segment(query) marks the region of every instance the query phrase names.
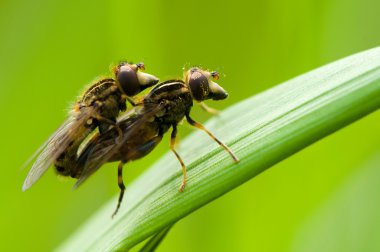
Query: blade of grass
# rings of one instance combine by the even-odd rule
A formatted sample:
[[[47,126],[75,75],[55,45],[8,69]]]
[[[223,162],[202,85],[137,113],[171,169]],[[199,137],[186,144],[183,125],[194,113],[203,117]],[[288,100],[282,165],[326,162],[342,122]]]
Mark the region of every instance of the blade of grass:
[[[173,225],[170,225],[166,227],[161,231],[157,233],[151,238],[149,240],[144,246],[143,248],[138,251],[141,252],[150,252],[155,251],[155,250],[165,237]]]
[[[125,203],[114,220],[109,219],[115,205],[116,197],[102,208],[67,241],[59,249],[63,251],[111,251],[130,248],[172,223],[177,221],[202,206],[231,190],[275,164],[320,139],[379,108],[380,104],[380,48],[375,48],[343,59],[300,76],[237,104],[224,111],[217,117],[209,121],[206,126],[230,146],[242,161],[235,165],[227,153],[202,132],[196,131],[182,142],[179,151],[188,167],[188,185],[183,193],[177,192],[182,176],[181,169],[172,153],[168,153],[127,188]]]

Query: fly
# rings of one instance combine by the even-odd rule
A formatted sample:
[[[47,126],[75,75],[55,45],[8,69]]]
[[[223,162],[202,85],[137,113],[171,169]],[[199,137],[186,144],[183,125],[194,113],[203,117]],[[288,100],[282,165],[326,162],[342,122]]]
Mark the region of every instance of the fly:
[[[145,89],[158,83],[158,79],[155,76],[139,71],[144,69],[144,63],[135,64],[123,62],[113,68],[114,78],[105,78],[98,81],[88,88],[75,104],[67,119],[36,152],[28,162],[35,158],[36,159],[24,182],[23,190],[30,188],[48,169],[53,163],[58,174],[65,176],[70,176],[75,177],[75,162],[78,149],[84,140],[97,128],[102,136],[111,126],[116,130],[118,136],[115,140],[122,138],[123,133],[120,127],[116,123],[116,119],[120,112],[126,110],[126,99],[135,107],[135,101],[131,98]]]

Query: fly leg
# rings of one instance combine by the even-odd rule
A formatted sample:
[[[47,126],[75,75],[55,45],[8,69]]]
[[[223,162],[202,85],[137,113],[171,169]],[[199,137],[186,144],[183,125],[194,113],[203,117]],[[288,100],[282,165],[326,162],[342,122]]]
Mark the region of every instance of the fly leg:
[[[99,122],[104,124],[99,124],[99,130],[100,134],[103,134],[107,129],[108,131],[108,126],[111,125],[117,130],[119,136],[117,140],[115,141],[117,142],[121,141],[123,134],[123,133],[119,126],[117,125],[115,120],[112,120],[104,117],[99,114],[98,114],[93,117],[93,118],[97,120]],[[105,104],[104,103],[99,101],[95,101],[94,104],[95,107],[101,107]]]
[[[151,139],[141,146],[140,146],[130,153],[126,159],[127,160],[133,160],[141,157],[144,156],[154,149],[154,148],[161,140],[163,136],[163,134],[161,133]],[[123,160],[125,161],[120,161],[119,165],[118,166],[118,185],[121,191],[119,197],[117,206],[112,216],[112,218],[116,215],[121,205],[123,198],[125,190],[125,186],[123,182],[122,172],[123,166],[127,161]]]
[[[131,105],[135,107],[137,104],[134,99],[128,96],[125,96],[126,99]]]
[[[121,203],[122,202],[125,190],[125,186],[123,182],[122,171],[124,163],[121,161],[118,166],[118,185],[121,191],[120,192],[118,202],[116,209],[112,215],[112,218],[116,215],[120,207]]]
[[[222,142],[218,139],[209,131],[201,124],[195,121],[188,115],[187,113],[186,118],[188,122],[188,123],[195,127],[204,131],[215,141],[227,151],[236,163],[237,163],[240,161],[230,149],[228,146],[227,146]]]
[[[213,115],[218,115],[219,113],[220,112],[216,109],[212,108],[208,106],[203,102],[200,102],[199,104],[202,109],[209,113]]]
[[[117,142],[121,141],[123,134],[122,130],[121,129],[117,124],[116,122],[107,118],[103,117],[99,115],[98,115],[94,117],[94,118],[99,121],[99,122],[108,124],[107,127],[106,127],[99,125],[99,130],[100,134],[102,134],[108,129],[108,125],[112,125],[117,130],[118,134]]]
[[[187,175],[186,171],[186,167],[182,159],[176,151],[175,148],[175,144],[177,132],[177,125],[175,124],[172,125],[173,129],[171,135],[170,144],[170,148],[173,152],[180,163],[182,168],[183,176],[182,182],[179,191],[182,193],[186,185]]]

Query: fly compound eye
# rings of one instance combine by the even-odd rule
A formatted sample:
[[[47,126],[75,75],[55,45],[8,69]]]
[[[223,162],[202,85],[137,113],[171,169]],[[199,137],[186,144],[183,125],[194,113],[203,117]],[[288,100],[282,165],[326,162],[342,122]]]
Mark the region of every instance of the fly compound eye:
[[[136,72],[136,70],[132,68],[132,66],[126,63],[120,63],[117,68],[115,72],[116,78],[119,86],[122,91],[128,96],[133,96],[137,94],[141,91],[139,83]]]
[[[219,73],[216,71],[214,71],[210,73],[214,80],[219,80]]]
[[[198,68],[191,68],[185,75],[185,80],[188,85],[192,95],[194,99],[198,101],[202,101],[207,99],[220,100],[224,99],[228,97],[228,93],[220,86],[216,83],[211,80],[211,77],[216,80],[219,79],[219,73],[215,71],[211,72],[205,71]]]
[[[130,65],[126,62],[120,62],[117,66],[113,68],[113,72],[114,72],[116,76],[121,70],[122,69],[127,66],[128,66]]]
[[[210,91],[209,88],[209,82],[207,77],[198,69],[194,68],[190,70],[190,75],[188,80],[188,84],[191,92],[194,99],[198,101],[202,101],[206,99],[208,96]]]
[[[136,64],[137,68],[141,70],[145,70],[145,64],[143,62],[139,62],[141,63]]]

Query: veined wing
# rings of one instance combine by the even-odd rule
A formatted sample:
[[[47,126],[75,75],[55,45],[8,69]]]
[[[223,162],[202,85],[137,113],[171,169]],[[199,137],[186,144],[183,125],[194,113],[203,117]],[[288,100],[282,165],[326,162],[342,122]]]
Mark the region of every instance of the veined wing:
[[[122,146],[128,142],[128,139],[133,136],[140,127],[149,120],[157,113],[164,108],[164,102],[149,110],[141,109],[141,111],[132,111],[120,117],[117,124],[122,129],[123,133],[121,140],[117,141],[118,135],[114,127],[110,129],[105,133],[101,135],[97,134],[90,140],[78,159],[77,165],[83,167],[83,170],[78,180],[74,186],[75,189],[80,185],[91,175],[98,170],[101,166],[109,161],[113,155],[117,153]]]
[[[32,157],[29,162],[35,158],[36,159],[31,168],[24,182],[22,189],[24,191],[31,187],[47,170],[65,149],[69,147],[73,140],[80,134],[84,134],[87,128],[84,126],[91,117],[96,110],[95,108],[91,107],[85,107],[80,110],[80,113],[70,115],[67,119],[52,135],[38,150]]]

